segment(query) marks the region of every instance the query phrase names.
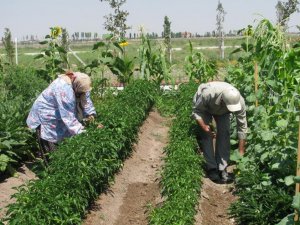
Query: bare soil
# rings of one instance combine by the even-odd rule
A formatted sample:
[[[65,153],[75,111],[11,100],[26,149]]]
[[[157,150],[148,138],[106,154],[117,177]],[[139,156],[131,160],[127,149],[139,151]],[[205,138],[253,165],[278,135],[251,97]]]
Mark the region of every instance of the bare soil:
[[[96,202],[94,208],[89,211],[83,224],[88,225],[144,225],[148,224],[148,220],[149,206],[152,205],[154,206],[162,201],[160,195],[160,191],[158,182],[159,176],[159,171],[162,166],[163,149],[167,144],[168,140],[169,120],[160,116],[158,112],[155,110],[150,112],[149,116],[140,129],[139,137],[139,141],[134,147],[134,151],[131,157],[125,161],[122,171],[115,176],[115,181],[107,194],[102,194]]]
[[[217,184],[213,182],[208,178],[203,178],[202,182],[203,182],[201,193],[201,197],[195,218],[196,222],[194,223],[197,225],[234,225],[236,224],[233,218],[229,218],[228,209],[231,203],[237,200],[237,196],[233,195],[234,185],[232,184]],[[232,167],[228,167],[228,171],[232,170]]]

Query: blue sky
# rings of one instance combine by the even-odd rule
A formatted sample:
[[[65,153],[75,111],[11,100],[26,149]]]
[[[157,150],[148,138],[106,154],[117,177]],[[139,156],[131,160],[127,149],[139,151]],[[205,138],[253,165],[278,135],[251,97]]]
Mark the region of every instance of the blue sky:
[[[108,3],[97,0],[1,0],[0,27],[0,37],[4,32],[4,28],[7,27],[11,30],[13,37],[17,37],[20,39],[24,36],[31,34],[40,38],[44,37],[49,31],[49,27],[54,26],[59,26],[66,27],[70,34],[77,31],[82,32],[96,32],[101,34],[106,33],[103,25],[105,21],[104,16],[108,14],[110,10]],[[161,33],[163,29],[164,16],[168,16],[171,22],[171,30],[174,32],[185,31],[202,34],[208,31],[213,31],[216,27],[216,11],[218,0],[128,0],[123,7],[129,12],[127,25],[132,26],[132,30],[127,32],[137,32],[138,26],[143,25],[147,31]],[[266,18],[274,22],[276,21],[276,13],[275,6],[278,0],[220,0],[226,12],[224,27],[226,31],[240,29],[250,24],[255,25],[255,21]],[[300,25],[300,13],[295,13],[292,17],[289,23],[289,31],[297,31],[296,25]]]

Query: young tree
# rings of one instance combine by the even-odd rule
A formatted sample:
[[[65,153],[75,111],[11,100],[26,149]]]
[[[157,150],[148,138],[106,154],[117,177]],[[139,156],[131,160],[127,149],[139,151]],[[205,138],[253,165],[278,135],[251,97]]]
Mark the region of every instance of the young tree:
[[[10,28],[5,28],[4,37],[2,39],[3,44],[7,57],[9,63],[12,64],[14,63],[14,55],[15,51],[12,39],[10,30],[8,29]]]
[[[62,33],[61,42],[61,46],[65,49],[63,50],[68,51],[69,49],[70,42],[69,41],[69,35],[66,29],[67,28],[62,28]]]
[[[166,58],[169,63],[171,63],[171,22],[170,22],[168,17],[166,15],[164,18],[164,26],[163,24],[164,32],[163,30],[164,38],[164,43],[166,47]]]
[[[96,40],[98,37],[98,33],[94,32],[94,39]]]
[[[65,68],[69,68],[69,64],[68,53],[70,44],[69,39],[69,35],[66,29],[67,28],[62,28],[62,35],[60,43],[61,41],[61,47],[62,47],[64,51],[62,51],[61,56],[64,60],[63,67]]]
[[[217,22],[216,24],[217,26],[217,34],[219,38],[220,55],[223,60],[224,58],[224,37],[223,24],[225,19],[225,15],[226,13],[223,8],[222,3],[221,4],[219,0],[217,8],[217,14],[216,18]]]
[[[276,8],[277,22],[283,29],[285,31],[287,30],[287,26],[290,16],[295,12],[300,10],[296,7],[299,3],[299,1],[297,0],[289,0],[286,2],[278,1]]]
[[[129,12],[125,10],[120,9],[122,5],[127,1],[125,0],[101,0],[101,2],[103,1],[107,1],[114,12],[114,14],[110,13],[109,15],[103,17],[106,19],[106,22],[104,23],[105,29],[112,33],[115,37],[119,39],[123,39],[125,38],[126,30],[130,29],[130,27],[126,25],[127,16],[129,15]]]

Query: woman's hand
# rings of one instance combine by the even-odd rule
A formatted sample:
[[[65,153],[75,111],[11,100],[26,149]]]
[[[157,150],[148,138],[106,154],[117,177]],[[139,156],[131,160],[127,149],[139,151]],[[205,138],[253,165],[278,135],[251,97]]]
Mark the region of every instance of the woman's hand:
[[[95,120],[94,116],[93,115],[89,115],[86,119],[87,122],[89,122],[93,123]]]
[[[100,123],[99,123],[97,127],[97,128],[102,129],[100,128],[104,128],[104,125]]]

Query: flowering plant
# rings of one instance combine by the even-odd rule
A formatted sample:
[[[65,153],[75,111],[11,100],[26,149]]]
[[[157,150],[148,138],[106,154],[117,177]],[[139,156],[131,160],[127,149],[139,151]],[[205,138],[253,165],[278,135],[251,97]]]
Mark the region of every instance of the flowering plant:
[[[42,69],[38,71],[40,75],[44,77],[49,82],[54,80],[58,74],[63,72],[63,65],[69,65],[67,55],[67,49],[65,49],[61,46],[60,41],[61,36],[62,32],[62,28],[58,26],[54,27],[50,27],[50,34],[46,35],[44,41],[40,42],[40,44],[44,45],[48,44],[46,48],[42,50],[41,54],[37,55],[34,59],[43,59],[45,65],[45,69]],[[58,52],[59,54],[56,53]]]

